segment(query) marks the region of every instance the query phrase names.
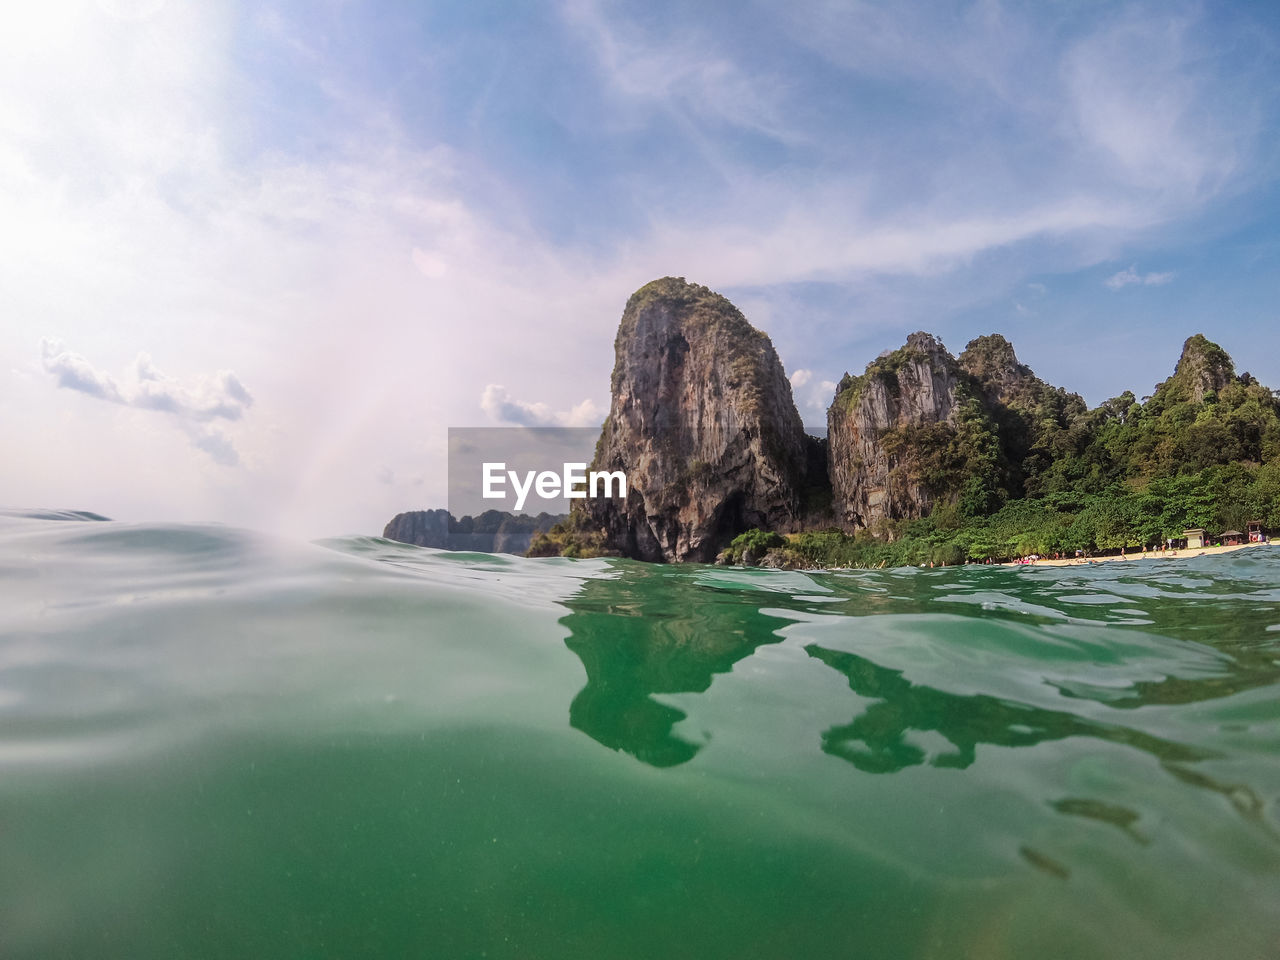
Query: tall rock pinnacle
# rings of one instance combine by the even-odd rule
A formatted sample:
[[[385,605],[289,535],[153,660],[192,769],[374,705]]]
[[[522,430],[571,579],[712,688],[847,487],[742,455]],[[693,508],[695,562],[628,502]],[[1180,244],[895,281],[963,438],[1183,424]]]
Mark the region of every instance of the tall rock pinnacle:
[[[752,326],[728,300],[704,287],[670,276],[647,284],[629,298],[616,336],[611,409],[600,438],[593,469],[625,470],[629,481],[626,501],[587,501],[592,520],[605,529],[610,545],[628,556],[653,561],[710,561],[735,534],[755,526],[776,530],[793,529],[799,520],[801,487],[806,460],[806,440],[783,367],[768,337]]]

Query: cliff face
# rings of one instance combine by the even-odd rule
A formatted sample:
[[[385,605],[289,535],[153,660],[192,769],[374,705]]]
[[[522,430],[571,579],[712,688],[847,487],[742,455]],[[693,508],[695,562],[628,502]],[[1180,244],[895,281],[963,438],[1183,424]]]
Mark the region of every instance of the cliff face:
[[[807,446],[786,375],[768,337],[750,325],[728,299],[680,278],[664,278],[643,287],[629,299],[616,336],[611,408],[598,445],[593,469],[625,470],[629,480],[626,501],[586,501],[591,519],[605,530],[609,544],[627,556],[654,561],[711,561],[733,535],[755,526],[784,531],[798,525]]]
[[[861,377],[844,376],[828,414],[829,468],[836,520],[850,527],[867,527],[879,520],[918,517],[929,513],[934,497],[926,469],[919,456],[923,450],[932,453],[953,441],[960,398],[957,392],[961,375],[957,362],[933,336],[920,332],[909,335],[905,346],[872,362]]]

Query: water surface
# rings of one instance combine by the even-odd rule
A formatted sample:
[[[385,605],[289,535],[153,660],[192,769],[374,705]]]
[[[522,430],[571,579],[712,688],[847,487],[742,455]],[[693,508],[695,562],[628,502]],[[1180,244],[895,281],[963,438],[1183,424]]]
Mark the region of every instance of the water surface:
[[[362,537],[298,544],[221,526],[130,525],[56,511],[0,517],[0,956],[11,957],[726,957],[1272,957],[1280,943],[1280,550],[1077,568],[986,568],[806,573],[447,554]]]

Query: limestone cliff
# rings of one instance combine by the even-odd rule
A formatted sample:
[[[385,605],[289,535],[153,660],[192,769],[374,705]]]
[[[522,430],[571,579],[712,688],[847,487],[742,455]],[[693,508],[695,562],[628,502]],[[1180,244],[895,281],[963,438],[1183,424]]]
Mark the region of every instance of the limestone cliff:
[[[861,377],[844,376],[828,413],[829,468],[836,519],[847,527],[872,527],[878,520],[917,517],[929,514],[936,492],[936,479],[923,459],[951,445],[955,440],[961,372],[956,361],[930,333],[911,333],[905,346],[870,363]]]
[[[645,285],[628,300],[616,337],[611,408],[598,444],[593,469],[625,470],[629,486],[626,501],[589,501],[586,510],[605,533],[610,546],[631,557],[654,561],[711,561],[732,536],[752,527],[791,530],[800,522],[802,486],[809,451],[787,378],[769,338],[750,324],[730,301],[704,287],[669,277]]]

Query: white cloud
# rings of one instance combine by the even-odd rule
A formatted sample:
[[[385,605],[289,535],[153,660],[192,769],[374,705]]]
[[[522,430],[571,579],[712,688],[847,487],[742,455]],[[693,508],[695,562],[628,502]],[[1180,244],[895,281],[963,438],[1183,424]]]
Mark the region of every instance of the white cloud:
[[[180,420],[179,425],[194,447],[205,453],[218,465],[231,467],[238,466],[241,462],[239,454],[224,432],[207,425]]]
[[[1105,279],[1103,284],[1114,291],[1133,284],[1152,286],[1163,285],[1175,278],[1175,272],[1151,272],[1141,275],[1136,269],[1135,264]]]
[[[837,384],[829,380],[815,380],[815,375],[812,370],[802,369],[796,371],[791,378],[794,402],[804,425],[825,425],[827,410],[833,398]]]
[[[42,365],[44,370],[57,378],[58,386],[114,403],[127,403],[114,381],[109,375],[99,373],[80,355],[66,352],[60,341],[42,338],[41,345]]]
[[[439,257],[415,247],[412,251],[411,258],[413,263],[422,274],[432,279],[438,279],[446,275],[448,271],[448,265]]]
[[[480,406],[494,421],[520,426],[535,427],[559,426],[564,427],[591,427],[600,425],[603,419],[597,405],[590,399],[585,399],[568,410],[555,412],[548,403],[522,401],[512,397],[504,386],[496,384],[488,384],[481,395]]]
[[[192,443],[221,465],[236,465],[240,460],[225,434],[207,425],[214,420],[238,421],[254,400],[235,374],[229,371],[197,377],[188,385],[166,376],[156,368],[147,354],[139,354],[134,366],[135,384],[122,386],[108,374],[98,371],[83,356],[66,350],[60,341],[44,338],[41,342],[42,365],[45,371],[56,379],[57,385],[107,402],[137,409],[171,414]]]

